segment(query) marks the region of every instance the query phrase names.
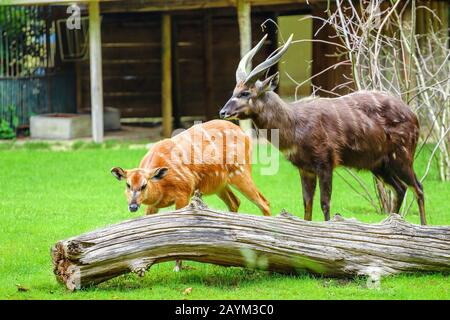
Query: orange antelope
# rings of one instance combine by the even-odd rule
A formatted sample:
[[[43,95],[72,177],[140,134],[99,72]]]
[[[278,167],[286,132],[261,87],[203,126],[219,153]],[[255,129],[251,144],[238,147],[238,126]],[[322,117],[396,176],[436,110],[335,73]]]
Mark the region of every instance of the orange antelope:
[[[196,189],[205,195],[216,194],[225,203],[231,212],[237,212],[241,201],[233,192],[230,186],[234,187],[251,201],[258,206],[264,215],[269,216],[270,210],[269,203],[260,192],[252,180],[251,171],[251,145],[250,138],[244,133],[240,127],[228,121],[220,120],[214,120],[201,124],[195,125],[170,139],[165,139],[153,145],[140,163],[139,168],[128,170],[117,167],[112,168],[111,173],[119,180],[126,180],[126,193],[129,211],[136,212],[142,204],[146,205],[146,214],[156,214],[158,210],[175,204],[176,209],[180,209],[188,205],[191,197]],[[175,271],[180,271],[181,261],[177,261]]]

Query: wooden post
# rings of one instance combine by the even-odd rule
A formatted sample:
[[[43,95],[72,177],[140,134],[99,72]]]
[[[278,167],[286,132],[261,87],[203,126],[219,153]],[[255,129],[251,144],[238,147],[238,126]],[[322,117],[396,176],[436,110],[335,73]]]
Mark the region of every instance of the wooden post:
[[[213,45],[212,22],[212,18],[209,13],[204,16],[204,67],[206,91],[205,104],[206,102],[205,111],[206,117],[208,120],[212,119],[217,118],[218,114],[217,106],[214,105],[213,84],[214,81],[213,76]]]
[[[171,136],[172,130],[172,112],[173,114],[172,105],[172,74],[171,65],[172,61],[171,54],[171,16],[168,14],[163,14],[162,17],[162,116],[163,136],[167,138]]]
[[[413,39],[412,37],[416,34],[417,26],[417,16],[412,12],[417,13],[415,0],[403,9],[402,24],[403,29],[410,34],[410,38]],[[403,96],[404,101],[409,101],[409,97],[415,94],[415,92],[411,92],[410,88],[416,87],[413,85],[415,77],[411,75],[412,71],[412,62],[409,55],[407,53],[405,56],[405,65],[402,74],[407,85],[407,89]],[[412,48],[410,49],[414,52],[416,47],[414,43],[411,43]],[[383,184],[379,181],[377,181],[377,186],[383,186]],[[385,209],[390,209],[385,212],[392,212],[393,207]],[[394,34],[389,36],[394,37]],[[393,205],[392,200],[391,203]]]
[[[418,34],[422,34],[426,33],[426,23],[424,13],[424,9],[419,9],[421,10],[416,10],[416,28],[415,32]]]
[[[239,29],[240,39],[240,54],[241,58],[249,51],[250,51],[252,46],[251,33],[251,7],[250,3],[246,0],[237,0],[236,4],[237,6],[237,12]],[[240,120],[239,123],[242,129],[246,131],[252,128],[251,121],[249,120]]]
[[[103,120],[103,94],[102,63],[101,40],[100,13],[99,1],[91,1],[89,4],[89,33],[90,55],[90,74],[91,96],[92,131],[92,134],[94,142],[99,143],[103,142],[103,135],[104,131]]]
[[[172,59],[172,101],[173,125],[176,129],[184,127],[181,121],[181,85],[179,56],[178,37],[178,25],[176,20],[173,20],[171,25]]]
[[[442,24],[441,29],[446,30],[450,27],[449,20],[449,12],[450,14],[449,4],[443,1],[438,3],[438,15],[440,18],[442,22]]]

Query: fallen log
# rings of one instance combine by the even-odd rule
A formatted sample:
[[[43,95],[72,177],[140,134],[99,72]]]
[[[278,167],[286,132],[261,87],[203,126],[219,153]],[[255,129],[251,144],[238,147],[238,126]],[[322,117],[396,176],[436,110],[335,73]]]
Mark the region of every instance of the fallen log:
[[[220,212],[208,209],[197,196],[190,205],[181,210],[133,219],[68,239],[57,242],[51,251],[55,276],[69,289],[74,290],[93,285],[128,272],[134,272],[141,276],[154,264],[177,259],[197,261],[226,266],[236,266],[292,273],[306,270],[313,273],[337,277],[367,275],[371,281],[378,281],[381,276],[405,272],[450,271],[450,226],[425,226],[413,225],[394,213],[379,224],[369,224],[350,219],[344,219],[338,215],[330,222],[314,222],[306,221],[284,212],[275,217],[269,217]]]

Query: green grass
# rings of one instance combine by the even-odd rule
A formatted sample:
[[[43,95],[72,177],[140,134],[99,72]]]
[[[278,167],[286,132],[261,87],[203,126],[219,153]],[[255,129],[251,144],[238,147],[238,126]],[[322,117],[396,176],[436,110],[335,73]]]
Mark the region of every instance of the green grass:
[[[98,286],[72,293],[55,281],[50,258],[50,248],[56,241],[143,214],[143,209],[134,215],[128,212],[124,193],[124,185],[113,178],[109,172],[110,168],[117,165],[129,168],[136,166],[146,151],[122,146],[118,147],[111,143],[102,147],[77,145],[72,151],[53,152],[47,145],[28,146],[17,148],[9,144],[0,150],[0,191],[0,299],[239,299],[450,299],[450,279],[444,274],[418,274],[393,276],[383,279],[381,290],[370,290],[365,287],[365,279],[341,280],[313,276],[306,273],[295,276],[291,276],[234,268],[228,268],[192,262],[184,262],[195,269],[172,273],[173,262],[154,265],[144,278],[129,274],[113,279]],[[284,209],[301,217],[303,213],[299,178],[296,168],[280,158],[280,170],[276,176],[260,176],[260,166],[254,165],[254,176],[256,183],[270,202],[274,215]],[[339,212],[345,217],[355,217],[361,221],[378,222],[386,217],[379,214],[364,200],[353,192],[336,174],[333,184],[332,212]],[[433,170],[424,184],[430,225],[450,225],[450,183],[439,183],[434,165]],[[256,207],[241,196],[242,204],[240,211],[261,215]],[[217,197],[207,197],[206,202],[210,207],[225,210],[223,203]],[[417,206],[414,204],[406,219],[415,223],[419,222]],[[422,155],[415,164],[420,176],[424,171],[426,159]],[[314,220],[321,221],[322,217],[316,196],[316,204],[314,210]],[[183,293],[187,287],[193,287],[192,293],[186,297]],[[370,174],[361,175],[372,186]],[[16,285],[24,286],[28,291],[19,291]]]

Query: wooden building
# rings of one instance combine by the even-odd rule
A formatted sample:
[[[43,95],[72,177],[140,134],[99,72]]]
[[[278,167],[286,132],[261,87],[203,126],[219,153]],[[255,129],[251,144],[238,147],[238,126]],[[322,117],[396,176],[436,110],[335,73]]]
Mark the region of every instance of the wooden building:
[[[72,75],[69,85],[73,87],[73,98],[78,112],[90,110],[93,118],[93,139],[97,142],[103,141],[103,108],[108,106],[120,109],[122,117],[161,117],[163,121],[164,136],[170,136],[174,124],[178,127],[181,116],[196,116],[208,119],[216,118],[219,110],[228,98],[235,84],[235,70],[241,55],[249,50],[262,36],[265,32],[269,33],[269,39],[253,63],[258,63],[278,46],[278,37],[274,22],[278,22],[280,17],[296,15],[322,15],[327,1],[317,0],[104,0],[77,0],[76,4],[81,8],[81,16],[86,17],[81,27],[88,29],[89,49],[84,59],[68,62],[57,55],[52,68],[58,72]],[[50,21],[70,17],[66,10],[73,0],[8,0],[10,4],[28,6],[44,6],[52,9]],[[336,61],[328,55],[336,49],[323,43],[312,43],[310,55],[313,59],[312,72],[317,73]],[[314,79],[315,84],[326,89],[334,87],[348,70],[344,68],[335,70]],[[315,35],[320,24],[311,23],[310,37],[327,38],[331,31],[326,29]],[[57,47],[63,52],[65,44],[58,43]],[[63,41],[65,35],[59,35],[55,41]],[[262,31],[261,26],[265,21],[266,30]]]

